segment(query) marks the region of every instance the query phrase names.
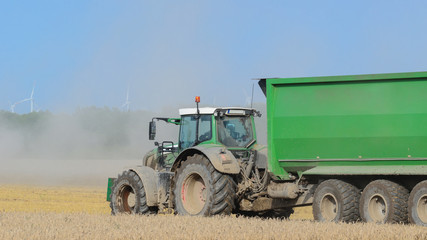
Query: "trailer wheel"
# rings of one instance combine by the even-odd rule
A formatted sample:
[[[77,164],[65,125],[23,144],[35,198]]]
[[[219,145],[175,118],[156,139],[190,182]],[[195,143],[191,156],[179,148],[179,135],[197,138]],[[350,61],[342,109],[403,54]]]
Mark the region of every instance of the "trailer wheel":
[[[313,215],[315,220],[325,222],[337,222],[341,221],[348,222],[356,222],[359,218],[359,210],[358,212],[359,204],[360,192],[358,188],[344,181],[335,179],[331,179],[320,183],[315,192],[313,204]]]
[[[427,180],[426,180],[417,184],[412,190],[409,197],[408,206],[408,210],[409,218],[410,222],[421,226],[427,226]]]
[[[367,222],[386,223],[403,223],[407,222],[408,216],[407,209],[407,205],[409,194],[407,189],[396,183],[386,180],[375,180],[366,186],[362,193],[360,203],[360,214],[363,220]]]
[[[134,214],[143,214],[148,213],[149,209],[147,205],[145,192],[142,181],[136,173],[132,171],[124,171],[121,175],[120,173],[118,177],[114,182],[112,187],[110,207],[112,215],[123,213]]]
[[[206,157],[202,155],[195,154],[182,163],[181,167],[177,170],[174,194],[175,206],[176,212],[181,215],[191,215],[210,216],[220,214],[231,214],[231,213],[235,206],[235,184],[231,176],[218,172],[215,169]]]

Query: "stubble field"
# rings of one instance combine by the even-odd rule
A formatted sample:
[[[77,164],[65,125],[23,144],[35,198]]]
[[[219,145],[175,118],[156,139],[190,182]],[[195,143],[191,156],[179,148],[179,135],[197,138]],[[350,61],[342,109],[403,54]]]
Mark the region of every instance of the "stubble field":
[[[312,221],[311,211],[309,207],[296,209],[290,220],[250,218],[232,216],[204,218],[198,217],[187,217],[171,215],[143,216],[110,216],[110,210],[105,199],[106,190],[101,188],[75,187],[43,187],[8,185],[0,185],[0,239],[290,239],[427,239],[427,228],[413,225],[383,225],[358,223],[354,224],[334,223],[318,223]]]

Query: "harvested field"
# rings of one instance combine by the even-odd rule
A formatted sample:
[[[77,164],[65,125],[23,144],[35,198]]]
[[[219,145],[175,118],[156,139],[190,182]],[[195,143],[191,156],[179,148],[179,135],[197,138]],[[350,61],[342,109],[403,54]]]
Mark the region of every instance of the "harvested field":
[[[33,186],[11,185],[0,185],[0,211],[9,212],[42,212],[65,213],[78,213],[101,214],[110,214],[110,209],[108,203],[106,200],[106,190],[99,188],[89,187],[47,187]]]
[[[105,201],[105,191],[97,188],[38,187],[20,186],[0,186],[0,239],[166,239],[285,239],[289,238],[296,239],[427,239],[427,228],[411,225],[394,225],[327,223],[319,223],[308,220],[282,220],[238,217],[234,216],[205,218],[168,215],[146,216],[110,216],[108,205]],[[297,212],[296,216],[302,217],[301,213]],[[308,207],[302,210],[308,212]]]
[[[296,221],[264,220],[253,218],[218,217],[207,218],[174,216],[170,215],[148,216],[111,216],[100,214],[91,215],[86,213],[66,214],[44,213],[0,213],[0,239],[7,239],[127,239],[285,239],[289,238],[294,239],[400,239],[427,239],[427,229],[422,227],[394,225],[354,224],[315,223],[315,222],[295,220]]]
[[[86,187],[45,187],[35,186],[13,185],[0,185],[0,211],[9,212],[43,212],[66,213],[79,213],[102,214],[110,214],[109,204],[106,200],[106,188]],[[291,219],[313,219],[311,211],[311,207],[304,207],[300,208],[295,208],[295,212],[291,217]]]

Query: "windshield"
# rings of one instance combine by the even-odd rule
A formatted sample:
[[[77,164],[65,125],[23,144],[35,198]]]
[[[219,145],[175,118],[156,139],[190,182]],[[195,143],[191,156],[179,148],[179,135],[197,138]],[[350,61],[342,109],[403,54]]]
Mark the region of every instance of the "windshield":
[[[226,146],[231,147],[246,147],[254,139],[253,134],[252,122],[250,117],[246,116],[223,116],[218,118],[217,124],[219,141]]]
[[[180,126],[180,138],[179,145],[180,149],[185,149],[193,146],[196,141],[196,129],[197,119],[199,122],[198,143],[211,139],[212,135],[212,129],[211,123],[212,119],[211,115],[200,115],[198,118],[197,115],[185,115],[187,116],[182,116]]]

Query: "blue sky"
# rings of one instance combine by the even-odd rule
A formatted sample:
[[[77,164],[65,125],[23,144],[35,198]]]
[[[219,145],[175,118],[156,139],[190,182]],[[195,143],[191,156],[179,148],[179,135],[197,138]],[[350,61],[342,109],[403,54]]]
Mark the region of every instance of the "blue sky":
[[[11,103],[29,97],[34,81],[36,85],[34,99],[40,109],[56,112],[72,112],[76,107],[95,106],[120,107],[125,101],[127,85],[130,86],[131,109],[159,110],[168,106],[194,106],[194,95],[201,95],[203,105],[245,105],[253,83],[252,78],[269,77],[294,77],[378,73],[420,71],[427,71],[427,2],[422,1],[179,1],[1,1],[0,6],[0,109],[8,110]],[[29,104],[21,104],[15,108],[18,113],[29,112]],[[255,102],[265,101],[256,85]]]

